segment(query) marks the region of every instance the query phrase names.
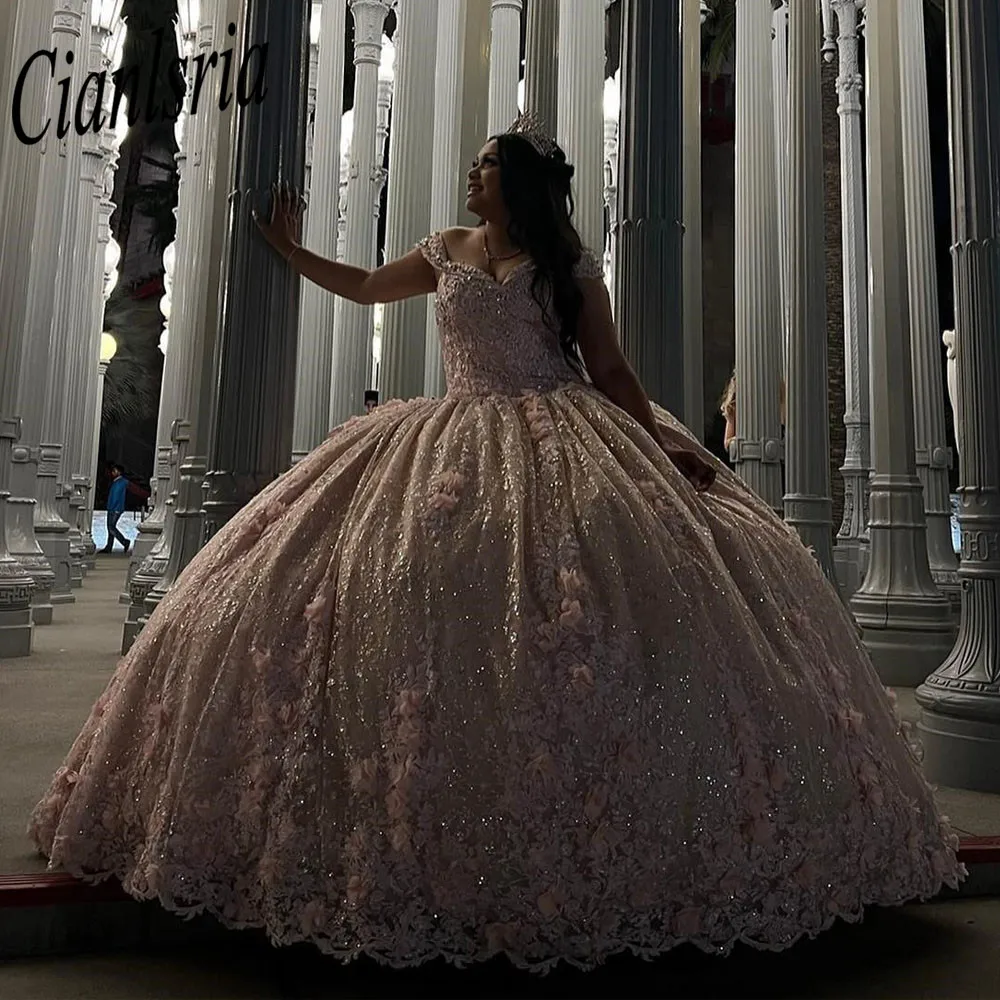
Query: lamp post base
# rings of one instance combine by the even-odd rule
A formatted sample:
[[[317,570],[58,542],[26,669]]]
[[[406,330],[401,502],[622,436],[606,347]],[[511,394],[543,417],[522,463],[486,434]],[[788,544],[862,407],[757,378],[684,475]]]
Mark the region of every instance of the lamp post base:
[[[867,572],[869,553],[868,541],[853,538],[847,539],[839,538],[833,549],[833,558],[838,585],[845,601],[849,601],[860,588]]]
[[[965,692],[946,692],[922,684],[915,695],[923,710],[917,726],[924,752],[923,769],[929,781],[944,786],[994,794],[1000,793],[1000,697],[996,694],[972,694]]]
[[[851,607],[862,632],[862,640],[884,685],[891,686],[916,687],[932,674],[948,656],[954,644],[956,631],[953,627],[950,606],[947,601],[941,599],[923,602],[917,599],[906,602],[905,608],[895,599],[889,607],[884,600],[874,600],[871,607],[865,607],[868,603],[855,594],[851,601]]]

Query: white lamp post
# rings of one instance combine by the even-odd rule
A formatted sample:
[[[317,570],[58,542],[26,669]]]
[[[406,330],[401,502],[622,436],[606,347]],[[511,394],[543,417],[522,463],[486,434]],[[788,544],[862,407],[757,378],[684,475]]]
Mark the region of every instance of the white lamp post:
[[[310,26],[310,44],[313,46],[318,46],[320,39],[322,12],[322,0],[313,0],[311,9]]]
[[[123,0],[92,0],[91,11],[91,25],[102,33],[102,47],[106,56],[111,60],[112,53],[106,46],[106,42],[119,33],[123,40],[124,32],[124,25],[120,18]]]
[[[373,193],[373,216],[372,267],[378,267],[378,226],[380,215],[381,196],[387,179],[387,172],[384,166],[386,145],[389,126],[389,117],[393,96],[395,48],[387,36],[383,35],[380,63],[378,73],[376,126],[375,183]]]
[[[199,24],[200,10],[200,0],[178,0],[177,4],[178,10],[178,21],[179,47],[182,57],[190,59],[195,49]]]
[[[117,352],[118,346],[116,338],[110,332],[102,332],[100,339],[97,402],[91,451],[92,457],[91,467],[94,471],[95,488],[91,498],[93,503],[96,490],[100,440],[106,373],[111,362]]]
[[[603,261],[605,282],[614,307],[614,286],[616,237],[613,223],[617,216],[618,139],[620,112],[620,78],[617,72],[614,77],[605,80],[603,97],[604,141],[604,200],[609,224],[606,228]]]
[[[101,322],[96,313],[104,281],[104,244],[101,238],[101,207],[106,191],[106,175],[108,168],[108,135],[88,130],[83,137],[77,224],[79,263],[72,268],[78,274],[71,291],[72,331],[66,394],[64,476],[69,515],[73,581],[78,587],[86,568],[92,567],[95,548],[91,534],[93,471],[89,466],[93,415],[96,406],[97,376],[92,359],[98,354]],[[120,61],[126,26],[119,16],[123,0],[93,0],[90,9],[90,45],[87,68],[90,74],[86,102],[87,111],[105,116],[113,86],[108,74]]]
[[[314,156],[315,124],[318,89],[319,65],[319,54],[322,13],[322,0],[313,0],[311,7],[307,115],[307,125],[304,186],[303,191],[308,205],[312,184],[312,168]],[[305,238],[309,223],[309,214],[307,213],[304,220],[302,237]]]

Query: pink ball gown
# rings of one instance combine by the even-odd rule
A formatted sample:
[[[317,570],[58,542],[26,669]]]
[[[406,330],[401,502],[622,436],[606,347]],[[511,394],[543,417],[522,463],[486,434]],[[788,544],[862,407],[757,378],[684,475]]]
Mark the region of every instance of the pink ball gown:
[[[955,845],[846,610],[797,537],[720,462],[714,490],[699,495],[637,422],[573,374],[532,297],[530,262],[500,283],[471,265],[449,260],[439,235],[419,244],[439,276],[436,306],[448,384],[445,398],[392,402],[341,426],[311,455],[261,492],[197,556],[126,655],[33,815],[30,831],[53,866],[88,879],[119,878],[128,892],[180,912],[209,911],[231,927],[265,927],[275,944],[309,941],[343,960],[365,954],[400,967],[442,956],[462,963],[504,952],[517,965],[541,970],[561,960],[587,968],[624,949],[651,957],[685,941],[724,954],[737,942],[778,950],[841,919],[858,920],[864,906],[930,897],[963,877]],[[659,410],[665,435],[711,458],[675,420]],[[596,258],[585,256],[581,273],[600,274]]]

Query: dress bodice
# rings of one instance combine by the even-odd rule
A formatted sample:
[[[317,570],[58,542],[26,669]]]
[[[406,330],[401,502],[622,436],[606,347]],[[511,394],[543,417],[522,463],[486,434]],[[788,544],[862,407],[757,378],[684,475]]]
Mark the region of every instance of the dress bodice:
[[[556,333],[548,328],[531,290],[534,268],[531,260],[518,265],[501,281],[474,265],[450,258],[441,233],[430,234],[417,245],[434,269],[438,280],[435,310],[445,372],[448,395],[519,394],[526,390],[547,391],[582,380],[565,359]],[[594,255],[586,251],[577,268],[577,277],[599,277],[603,271]]]

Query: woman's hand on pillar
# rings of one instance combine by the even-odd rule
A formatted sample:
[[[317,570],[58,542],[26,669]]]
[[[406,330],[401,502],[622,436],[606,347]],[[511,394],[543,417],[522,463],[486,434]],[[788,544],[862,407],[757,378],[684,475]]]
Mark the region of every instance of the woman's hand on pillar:
[[[272,184],[271,191],[271,216],[266,222],[254,207],[252,214],[254,221],[269,244],[287,260],[301,244],[302,219],[305,208],[305,201],[298,191],[284,182]]]

